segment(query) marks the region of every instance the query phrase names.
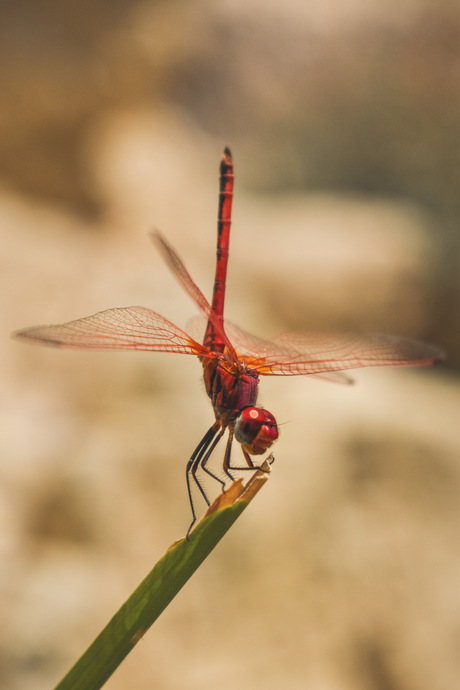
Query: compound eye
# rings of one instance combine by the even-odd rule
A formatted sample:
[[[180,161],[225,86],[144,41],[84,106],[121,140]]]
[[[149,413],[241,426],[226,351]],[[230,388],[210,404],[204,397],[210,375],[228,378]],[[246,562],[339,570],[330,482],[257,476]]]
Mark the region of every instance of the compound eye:
[[[278,437],[277,423],[273,415],[268,411],[261,408],[249,407],[243,409],[236,421],[234,429],[235,437],[250,454],[261,454],[266,451]]]
[[[264,410],[253,407],[246,407],[240,414],[235,424],[235,439],[241,443],[248,443],[252,442],[259,432],[265,420]]]

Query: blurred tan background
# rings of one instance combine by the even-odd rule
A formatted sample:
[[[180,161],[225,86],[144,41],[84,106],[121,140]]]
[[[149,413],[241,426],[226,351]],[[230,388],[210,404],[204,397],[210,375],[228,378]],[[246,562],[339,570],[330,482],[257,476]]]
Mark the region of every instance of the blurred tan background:
[[[358,372],[354,388],[289,377],[261,382],[261,401],[282,424],[271,481],[230,533],[108,683],[106,688],[221,689],[402,690],[451,690],[458,685],[460,623],[459,570],[460,158],[460,10],[457,2],[427,0],[306,2],[290,0],[56,2],[30,0],[0,6],[0,197],[2,338],[0,505],[0,687],[15,690],[52,688],[173,540],[183,535],[190,519],[184,476],[186,460],[213,419],[196,358],[165,355],[65,352],[31,347],[9,340],[10,331],[41,323],[59,323],[114,306],[144,305],[183,326],[196,309],[162,264],[146,233],[158,226],[177,248],[200,287],[210,296],[214,267],[218,164],[224,144],[233,149],[237,179],[226,316],[248,330],[265,337],[287,330],[317,328],[386,331],[439,343],[450,353],[448,363],[434,370],[386,370]]]

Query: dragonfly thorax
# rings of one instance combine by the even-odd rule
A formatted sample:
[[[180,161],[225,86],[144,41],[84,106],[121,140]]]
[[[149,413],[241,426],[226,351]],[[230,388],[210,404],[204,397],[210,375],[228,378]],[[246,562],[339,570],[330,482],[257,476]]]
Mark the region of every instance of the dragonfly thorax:
[[[235,437],[249,454],[257,455],[262,454],[275,442],[279,435],[276,420],[272,414],[263,408],[247,407],[241,411],[235,423],[234,430]]]
[[[232,363],[225,360],[208,359],[203,362],[203,372],[206,391],[213,405],[216,417],[223,420],[225,425],[234,421],[243,408],[253,407],[257,401],[259,379],[257,372],[249,370],[246,371]]]

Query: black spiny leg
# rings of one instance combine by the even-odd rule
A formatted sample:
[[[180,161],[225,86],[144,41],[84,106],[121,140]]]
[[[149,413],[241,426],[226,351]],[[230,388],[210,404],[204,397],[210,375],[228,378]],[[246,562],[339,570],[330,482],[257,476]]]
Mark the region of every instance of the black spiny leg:
[[[233,433],[232,429],[229,429],[229,436],[227,442],[224,458],[223,465],[223,469],[225,473],[233,483],[235,479],[229,471],[228,466],[228,460],[230,456],[233,438]],[[222,491],[225,491],[225,486],[226,482],[217,476],[210,470],[205,466],[210,456],[210,452],[203,460],[201,464],[202,467],[208,474],[221,483],[222,487]],[[224,432],[223,428],[221,436]]]
[[[192,521],[187,531],[186,537],[188,540],[190,532],[197,520],[195,508],[192,493],[191,476],[208,506],[210,505],[209,499],[202,485],[196,475],[199,466],[202,465],[203,460],[206,461],[220,439],[223,432],[218,433],[220,429],[220,424],[216,421],[211,428],[207,431],[194,451],[187,464],[186,469],[186,476],[187,488],[192,515]]]

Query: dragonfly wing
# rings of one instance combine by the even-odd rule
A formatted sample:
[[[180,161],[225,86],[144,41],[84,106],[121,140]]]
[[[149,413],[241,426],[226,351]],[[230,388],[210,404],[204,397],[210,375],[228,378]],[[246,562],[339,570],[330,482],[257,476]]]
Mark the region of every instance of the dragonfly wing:
[[[195,341],[199,342],[203,342],[205,334],[207,324],[206,319],[202,316],[198,315],[194,315],[187,320],[185,327],[187,331],[192,337]]]
[[[215,357],[206,348],[195,341],[185,332],[157,313],[144,307],[128,307],[111,309],[99,312],[91,316],[59,325],[38,326],[16,332],[13,336],[33,343],[53,345],[59,347],[75,349],[124,351],[124,350],[174,352],[209,357]]]
[[[324,372],[320,374],[311,374],[310,377],[329,382],[345,385],[350,385],[354,383],[354,379],[350,376],[346,374],[342,371],[331,371],[327,372]]]
[[[198,286],[193,280],[187,270],[183,262],[171,245],[167,242],[158,230],[151,233],[151,236],[169,267],[178,280],[206,318],[211,322],[215,330],[220,336],[227,347],[228,353],[235,363],[239,362],[234,348],[221,323],[208,301]]]
[[[258,360],[261,356],[266,362],[283,361],[288,361],[293,358],[292,349],[283,344],[282,336],[279,340],[277,339],[265,340],[251,334],[235,325],[227,321],[225,323],[225,329],[237,350],[242,355],[248,358]],[[311,377],[331,382],[347,385],[353,383],[353,379],[349,376],[341,371],[325,371],[321,373],[311,373]],[[198,328],[198,323],[194,321],[192,328]],[[266,373],[264,370],[259,373]],[[269,372],[272,373],[282,373],[280,372]],[[196,332],[192,329],[192,333]]]
[[[315,333],[286,333],[266,343],[265,352],[258,362],[256,357],[248,364],[264,375],[330,375],[331,372],[373,366],[428,366],[443,360],[445,355],[438,347],[406,338],[381,334],[371,334],[364,336],[353,334]]]
[[[320,379],[348,385],[354,381],[343,371],[372,366],[417,366],[430,365],[443,360],[445,356],[442,350],[435,346],[409,339],[389,335],[373,334],[362,336],[357,334],[302,332],[285,333],[275,338],[266,340],[251,334],[226,320],[225,329],[240,356],[244,358],[248,368],[257,370],[261,375],[308,375]],[[205,327],[204,320],[196,316],[189,323],[192,332],[198,340]]]
[[[225,329],[229,337],[240,355],[248,356],[246,355],[257,357],[271,349],[273,345],[273,341],[264,339],[249,333],[229,321],[225,321]]]

